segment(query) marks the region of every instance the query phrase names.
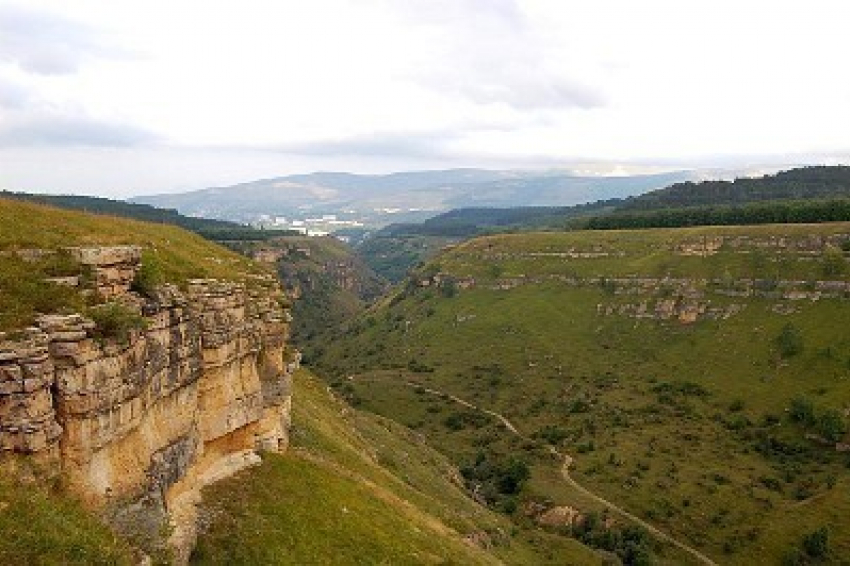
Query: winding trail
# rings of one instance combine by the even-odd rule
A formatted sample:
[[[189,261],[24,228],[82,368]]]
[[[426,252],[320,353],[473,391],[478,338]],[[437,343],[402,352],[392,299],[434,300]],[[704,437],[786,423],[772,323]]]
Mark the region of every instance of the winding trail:
[[[580,484],[568,473],[574,460],[570,455],[562,452],[550,444],[548,448],[551,454],[562,460],[562,465],[560,471],[563,479],[573,488],[584,495],[620,514],[650,532],[657,538],[672,545],[689,554],[700,562],[710,566],[719,566],[713,560],[696,549],[676,539],[647,522],[586,488]],[[435,396],[450,400],[467,408],[481,412],[496,418],[509,432],[524,440],[532,440],[523,434],[504,416],[496,412],[477,406],[462,398],[407,380],[407,385]]]

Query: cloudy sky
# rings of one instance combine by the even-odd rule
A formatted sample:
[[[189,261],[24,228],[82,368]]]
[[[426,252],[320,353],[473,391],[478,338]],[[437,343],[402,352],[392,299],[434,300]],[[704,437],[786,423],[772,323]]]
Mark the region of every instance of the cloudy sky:
[[[371,172],[464,166],[509,167],[572,167],[582,164],[683,167],[755,163],[849,162],[850,153],[850,74],[845,71],[850,47],[850,3],[845,0],[772,1],[692,0],[255,0],[225,1],[103,0],[0,2],[0,188],[51,192],[70,191],[121,196],[197,188],[315,170]]]

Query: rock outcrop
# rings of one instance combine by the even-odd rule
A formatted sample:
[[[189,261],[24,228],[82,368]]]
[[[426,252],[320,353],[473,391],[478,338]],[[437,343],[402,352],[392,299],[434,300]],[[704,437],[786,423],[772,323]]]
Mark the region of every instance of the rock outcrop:
[[[102,297],[108,299],[119,297],[128,293],[140,264],[141,258],[141,248],[137,246],[112,246],[105,247],[82,248],[78,247],[66,249],[71,255],[92,273],[95,292]]]
[[[261,450],[281,451],[287,447],[290,412],[290,379],[298,358],[287,359],[285,349],[290,315],[282,308],[282,294],[274,281],[262,281],[252,290],[236,283],[213,280],[192,280],[185,291],[165,285],[146,299],[128,291],[141,257],[137,247],[77,249],[78,260],[93,269],[93,289],[104,298],[121,301],[124,309],[135,310],[141,323],[119,339],[102,339],[93,321],[79,315],[46,315],[14,340],[0,340],[0,447],[5,451],[28,454],[63,473],[74,490],[90,502],[116,509],[128,525],[158,524],[130,514],[169,516],[172,524],[171,542],[180,561],[185,560],[194,543],[195,511],[201,487],[257,462]]]

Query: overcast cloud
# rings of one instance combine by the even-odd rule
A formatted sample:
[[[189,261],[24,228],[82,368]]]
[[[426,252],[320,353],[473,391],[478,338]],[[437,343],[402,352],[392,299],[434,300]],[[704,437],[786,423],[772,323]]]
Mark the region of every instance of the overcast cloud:
[[[83,0],[71,3],[59,0],[0,1],[0,189],[82,191],[122,195],[187,189],[320,169],[368,172],[459,166],[571,166],[580,162],[690,166],[712,166],[751,161],[841,161],[850,155],[850,76],[842,71],[850,45],[850,8],[844,0],[776,1],[574,0],[313,0],[299,3],[262,0],[188,2]]]
[[[110,49],[99,44],[99,36],[84,23],[56,14],[41,11],[20,5],[0,5],[0,60],[19,66],[23,71],[45,75],[52,75],[73,73],[86,61],[101,56],[109,56]]]

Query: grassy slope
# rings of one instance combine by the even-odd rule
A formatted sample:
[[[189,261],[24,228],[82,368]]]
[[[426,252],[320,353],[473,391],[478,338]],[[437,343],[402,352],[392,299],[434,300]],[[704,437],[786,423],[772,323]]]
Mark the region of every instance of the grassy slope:
[[[264,272],[264,268],[247,259],[175,226],[142,222],[119,218],[58,209],[31,203],[0,199],[0,291],[0,330],[13,329],[30,323],[36,312],[58,311],[64,309],[79,310],[83,304],[76,292],[47,283],[42,280],[44,276],[74,274],[74,265],[57,265],[56,258],[34,263],[26,262],[7,252],[31,248],[58,250],[67,246],[89,246],[134,244],[144,247],[143,261],[155,267],[158,282],[183,282],[189,278],[210,277],[238,280]]]
[[[798,312],[784,316],[771,312],[775,302],[764,299],[730,299],[709,294],[712,304],[748,303],[743,313],[724,321],[703,321],[693,325],[597,315],[596,304],[637,302],[639,298],[611,294],[601,286],[574,288],[550,280],[499,292],[485,288],[495,275],[501,278],[544,275],[599,276],[756,277],[805,280],[824,279],[822,261],[755,246],[743,253],[725,249],[711,257],[685,257],[671,253],[674,244],[717,235],[796,238],[810,234],[849,234],[850,225],[707,228],[629,232],[513,235],[476,239],[435,259],[443,270],[458,276],[475,276],[479,287],[447,299],[428,289],[378,309],[354,329],[354,335],[330,344],[324,369],[332,374],[357,374],[350,387],[366,407],[416,428],[460,462],[468,459],[482,446],[506,453],[526,452],[536,463],[529,496],[588,505],[559,479],[556,464],[543,458],[539,448],[517,444],[494,422],[453,432],[442,423],[453,410],[400,384],[401,378],[413,378],[503,412],[528,435],[552,426],[565,436],[559,443],[577,458],[573,475],[585,485],[725,563],[779,562],[804,534],[824,525],[830,527],[833,558],[850,554],[850,479],[848,456],[805,438],[806,429],[786,416],[792,397],[805,396],[821,411],[850,406],[850,336],[846,331],[850,301],[794,302]],[[801,355],[780,361],[774,340],[788,322],[802,330],[805,348]],[[608,250],[625,255],[592,259],[528,256],[528,252],[556,252],[570,250]],[[681,393],[674,386],[682,381],[697,384],[706,394]],[[412,359],[419,367],[418,374],[407,369]]]
[[[204,497],[212,522],[208,533],[202,536],[193,560],[197,563],[306,564],[490,564],[500,562],[534,564],[559,563],[564,556],[572,563],[599,563],[592,553],[579,545],[537,533],[511,535],[509,522],[470,500],[451,478],[457,474],[444,458],[425,445],[421,438],[392,421],[356,411],[329,394],[321,382],[304,371],[297,373],[294,393],[293,446],[285,456],[268,455],[261,466],[210,488]],[[463,534],[485,532],[496,544],[489,552],[462,543]]]
[[[77,564],[128,565],[134,562],[127,544],[121,541],[105,526],[73,499],[59,491],[50,490],[36,483],[11,479],[12,474],[2,473],[0,477],[0,564]]]

